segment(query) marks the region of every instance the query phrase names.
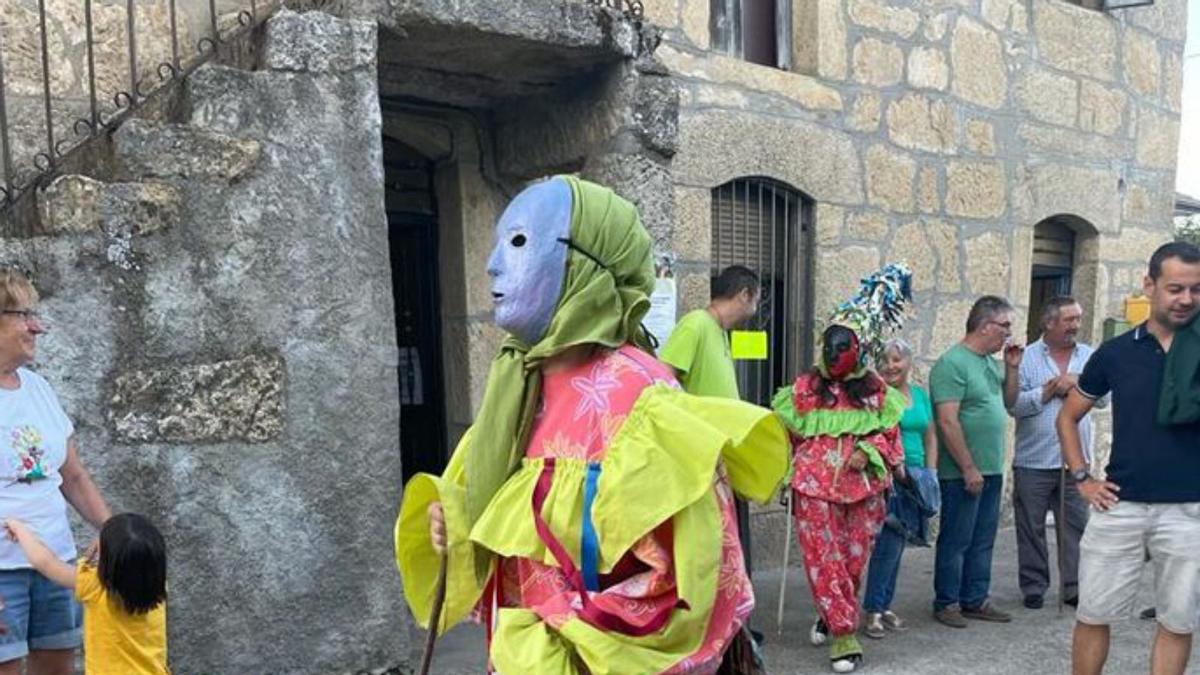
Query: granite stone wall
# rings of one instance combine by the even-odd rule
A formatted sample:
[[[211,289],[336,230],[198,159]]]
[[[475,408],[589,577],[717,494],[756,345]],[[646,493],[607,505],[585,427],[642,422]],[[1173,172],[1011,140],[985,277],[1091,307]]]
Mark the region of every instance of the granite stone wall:
[[[282,12],[270,20],[257,46],[261,62],[251,71],[211,63],[194,73],[179,93],[176,118],[128,120],[114,133],[112,158],[90,176],[64,174],[38,192],[38,218],[31,237],[0,239],[0,254],[33,267],[50,325],[36,365],[57,389],[76,425],[83,459],[115,509],[145,512],[162,528],[170,550],[169,622],[172,669],[177,673],[347,672],[407,664],[410,625],[394,563],[392,527],[401,491],[396,341],[384,201],[376,25],[319,14]],[[81,543],[95,535],[81,526]]]

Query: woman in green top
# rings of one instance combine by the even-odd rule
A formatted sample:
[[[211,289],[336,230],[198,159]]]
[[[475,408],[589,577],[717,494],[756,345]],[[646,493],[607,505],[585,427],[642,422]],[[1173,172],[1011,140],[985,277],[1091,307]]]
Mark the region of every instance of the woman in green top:
[[[931,399],[925,389],[909,382],[912,366],[912,349],[904,340],[898,338],[887,341],[878,371],[888,385],[902,392],[909,402],[900,423],[906,468],[936,472],[938,449]],[[885,523],[879,534],[871,557],[864,600],[864,609],[867,615],[865,633],[868,637],[881,638],[886,635],[885,628],[899,631],[905,628],[904,622],[889,609],[894,596],[901,558],[905,545],[905,535]]]

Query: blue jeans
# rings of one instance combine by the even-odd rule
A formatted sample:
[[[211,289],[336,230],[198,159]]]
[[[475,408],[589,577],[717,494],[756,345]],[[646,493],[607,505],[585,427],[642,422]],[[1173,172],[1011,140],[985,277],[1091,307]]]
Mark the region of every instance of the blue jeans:
[[[72,649],[80,647],[82,643],[82,611],[75,599],[73,590],[58,585],[33,569],[0,570],[0,596],[5,604],[0,616],[8,631],[0,635],[0,663],[25,657],[30,651]]]
[[[894,597],[901,559],[905,546],[904,536],[892,528],[884,526],[877,537],[870,560],[863,604],[864,611],[871,613],[880,613],[889,610]]]
[[[972,609],[982,606],[989,596],[992,556],[999,522],[1002,485],[1002,475],[984,476],[984,486],[979,496],[967,493],[963,479],[940,480],[942,503],[940,530],[937,541],[934,583],[935,596],[934,609],[941,609],[954,604]]]

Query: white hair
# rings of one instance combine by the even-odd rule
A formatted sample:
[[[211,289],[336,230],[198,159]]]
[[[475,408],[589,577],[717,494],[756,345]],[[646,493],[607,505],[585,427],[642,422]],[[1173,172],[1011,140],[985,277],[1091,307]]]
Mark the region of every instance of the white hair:
[[[911,361],[913,357],[913,350],[910,344],[902,338],[895,337],[885,341],[881,354],[886,355],[891,353],[895,353],[902,357]]]

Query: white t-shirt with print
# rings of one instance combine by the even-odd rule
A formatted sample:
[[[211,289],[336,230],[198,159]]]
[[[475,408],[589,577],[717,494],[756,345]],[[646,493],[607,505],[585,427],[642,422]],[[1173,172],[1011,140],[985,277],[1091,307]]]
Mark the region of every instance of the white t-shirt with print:
[[[67,457],[67,442],[74,432],[74,428],[54,392],[44,378],[22,367],[17,372],[21,384],[17,390],[0,389],[0,519],[14,517],[27,523],[60,559],[68,561],[76,557],[77,552],[67,515],[67,504],[60,490],[62,482],[60,470]],[[6,536],[0,536],[0,569],[29,568],[29,564],[20,547]]]

